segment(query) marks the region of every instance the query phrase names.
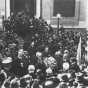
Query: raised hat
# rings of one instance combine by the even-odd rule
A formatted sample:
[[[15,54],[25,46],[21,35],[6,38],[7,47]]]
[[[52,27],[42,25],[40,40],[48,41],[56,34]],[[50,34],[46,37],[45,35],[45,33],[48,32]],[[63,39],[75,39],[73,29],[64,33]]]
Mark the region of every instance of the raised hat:
[[[12,62],[12,58],[10,57],[8,57],[2,61],[2,64],[8,64]]]

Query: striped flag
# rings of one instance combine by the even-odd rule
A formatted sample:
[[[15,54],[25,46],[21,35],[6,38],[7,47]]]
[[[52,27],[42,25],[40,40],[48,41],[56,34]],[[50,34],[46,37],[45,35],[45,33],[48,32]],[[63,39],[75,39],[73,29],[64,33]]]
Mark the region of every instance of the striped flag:
[[[78,46],[77,53],[77,59],[79,66],[81,63],[81,37],[80,37]]]

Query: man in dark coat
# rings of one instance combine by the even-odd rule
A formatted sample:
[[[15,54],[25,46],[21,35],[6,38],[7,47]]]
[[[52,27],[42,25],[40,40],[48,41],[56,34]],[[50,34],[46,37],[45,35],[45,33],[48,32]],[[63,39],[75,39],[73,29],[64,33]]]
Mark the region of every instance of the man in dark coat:
[[[58,67],[59,71],[61,68],[62,70],[63,58],[61,51],[56,51],[55,54],[55,56],[54,56],[57,62]]]

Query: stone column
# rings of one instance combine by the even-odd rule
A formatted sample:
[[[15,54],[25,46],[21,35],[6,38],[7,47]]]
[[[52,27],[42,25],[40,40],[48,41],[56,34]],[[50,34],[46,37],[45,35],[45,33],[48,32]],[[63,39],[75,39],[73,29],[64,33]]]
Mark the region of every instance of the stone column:
[[[43,19],[47,21],[49,24],[51,19],[51,18],[53,15],[53,0],[42,0],[42,15]]]
[[[84,0],[86,1],[86,25],[87,37],[87,47],[86,48],[87,54],[85,59],[87,62],[88,64],[88,0]]]
[[[41,6],[40,8],[41,0],[36,0],[36,17],[39,18],[40,16]]]
[[[7,19],[10,15],[10,0],[6,0],[6,5],[5,3],[6,7],[5,10],[6,8],[6,17]]]

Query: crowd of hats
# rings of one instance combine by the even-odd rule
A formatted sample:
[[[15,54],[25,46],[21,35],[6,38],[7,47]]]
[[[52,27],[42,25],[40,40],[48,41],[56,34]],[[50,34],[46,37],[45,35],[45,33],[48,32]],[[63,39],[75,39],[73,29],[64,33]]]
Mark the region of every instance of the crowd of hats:
[[[77,88],[78,85],[79,87],[78,83],[88,85],[87,82],[88,82],[87,78],[88,74],[88,69],[85,62],[85,57],[86,53],[85,49],[86,45],[86,33],[82,32],[70,31],[64,30],[66,29],[62,27],[59,29],[53,29],[47,22],[40,18],[38,19],[34,17],[32,18],[28,17],[25,13],[21,12],[20,11],[17,15],[11,14],[11,15],[8,19],[3,22],[4,23],[5,31],[0,33],[0,84],[1,88],[30,88],[30,86],[33,88],[54,88],[57,86],[61,88],[67,88],[68,86],[72,88]],[[79,42],[80,36],[82,39],[82,59],[83,61],[82,66],[79,66],[77,61],[76,58],[77,54],[77,50]]]

